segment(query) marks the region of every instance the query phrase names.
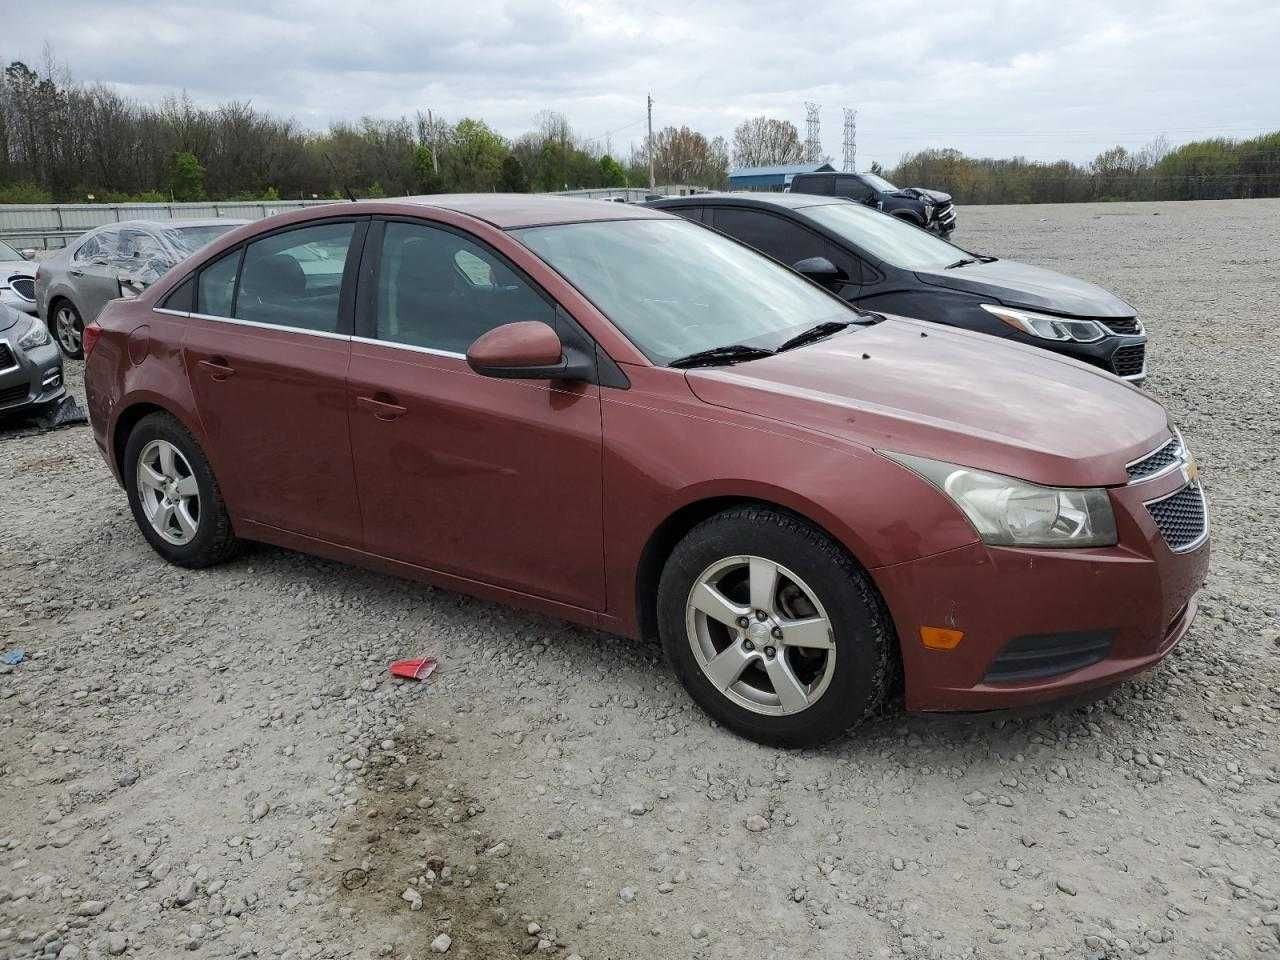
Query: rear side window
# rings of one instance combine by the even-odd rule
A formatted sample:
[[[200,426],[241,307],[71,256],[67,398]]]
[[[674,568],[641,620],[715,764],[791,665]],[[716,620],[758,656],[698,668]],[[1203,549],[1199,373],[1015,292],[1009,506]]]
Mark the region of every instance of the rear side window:
[[[194,302],[195,282],[194,277],[189,277],[167,295],[162,304],[163,308],[176,311],[187,312],[194,310]]]
[[[211,316],[231,317],[236,277],[241,251],[237,249],[227,254],[202,270],[199,275],[196,311]]]
[[[249,244],[245,251],[234,316],[243,320],[331,333],[338,332],[342,283],[348,254],[356,224],[351,222],[321,224],[280,233]]]
[[[375,295],[376,337],[381,340],[461,354],[483,333],[508,322],[537,320],[554,326],[554,309],[513,268],[487,248],[454,232],[419,224],[388,222],[385,227]]]
[[[703,210],[705,209],[701,206],[688,206],[681,205],[664,208],[665,212],[676,214],[691,221],[700,223],[704,221]]]

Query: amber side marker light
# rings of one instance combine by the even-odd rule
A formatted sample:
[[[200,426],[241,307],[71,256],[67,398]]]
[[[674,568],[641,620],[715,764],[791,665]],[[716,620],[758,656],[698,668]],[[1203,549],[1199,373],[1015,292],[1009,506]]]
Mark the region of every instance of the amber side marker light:
[[[921,626],[920,631],[921,641],[926,648],[944,650],[951,650],[958,646],[964,636],[963,631],[944,628]]]

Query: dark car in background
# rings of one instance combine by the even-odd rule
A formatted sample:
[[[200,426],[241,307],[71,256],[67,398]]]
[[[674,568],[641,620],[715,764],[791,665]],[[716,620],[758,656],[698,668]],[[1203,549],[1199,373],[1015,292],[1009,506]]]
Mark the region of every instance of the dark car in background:
[[[797,174],[792,179],[787,192],[815,195],[840,197],[878,209],[906,222],[936,233],[945,238],[953,232],[956,222],[953,199],[949,194],[920,187],[899,188],[876,174],[862,173],[817,172]]]
[[[227,231],[248,221],[232,219],[208,219],[204,220],[126,221],[99,227],[83,235],[41,263],[35,275],[35,295],[39,311],[64,354],[72,358],[82,358],[82,335],[84,326],[92,321],[109,300],[136,296],[176,264]]]
[[[1039,347],[1089,363],[1134,383],[1145,380],[1147,336],[1134,308],[1120,298],[1091,283],[1031,265],[974,254],[880,212],[843,199],[795,194],[733,193],[661,199],[648,204],[704,224],[793,267],[862,309],[917,318],[972,330]]]
[[[50,405],[62,399],[65,394],[62,359],[44,323],[37,317],[0,303],[0,416],[20,411],[24,413]]]

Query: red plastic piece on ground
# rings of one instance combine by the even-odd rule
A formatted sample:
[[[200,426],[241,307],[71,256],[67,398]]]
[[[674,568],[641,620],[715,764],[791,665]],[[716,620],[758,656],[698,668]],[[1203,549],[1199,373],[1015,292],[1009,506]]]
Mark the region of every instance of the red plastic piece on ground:
[[[417,680],[425,680],[437,668],[437,661],[433,658],[421,658],[396,661],[390,665],[390,673],[394,676]]]

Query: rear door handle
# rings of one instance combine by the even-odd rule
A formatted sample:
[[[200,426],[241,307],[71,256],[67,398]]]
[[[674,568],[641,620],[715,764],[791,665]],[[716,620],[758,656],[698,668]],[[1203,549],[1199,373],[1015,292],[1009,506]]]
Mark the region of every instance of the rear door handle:
[[[374,397],[358,396],[356,400],[358,406],[362,409],[373,413],[377,419],[385,421],[394,420],[408,413],[407,408],[394,402],[395,398],[387,394],[380,394]]]
[[[234,375],[235,369],[226,364],[223,358],[219,357],[212,359],[199,361],[200,366],[210,372],[214,380],[220,382],[225,380]]]
[[[69,273],[71,276],[78,277],[83,277],[84,275],[83,271],[75,270],[70,270]]]

